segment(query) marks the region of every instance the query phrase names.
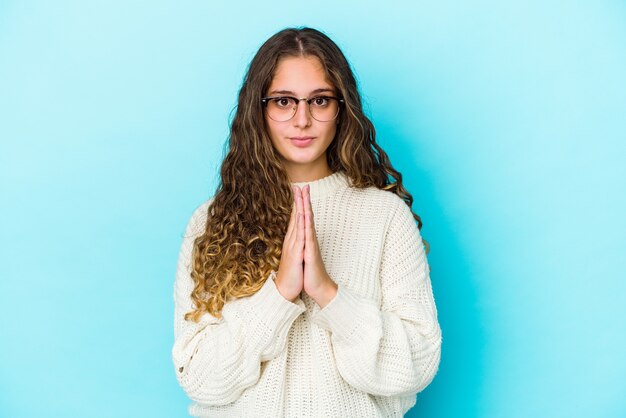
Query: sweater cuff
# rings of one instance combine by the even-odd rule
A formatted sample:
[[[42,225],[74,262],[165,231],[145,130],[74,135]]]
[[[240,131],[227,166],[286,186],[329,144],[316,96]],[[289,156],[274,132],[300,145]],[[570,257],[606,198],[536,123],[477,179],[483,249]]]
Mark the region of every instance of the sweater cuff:
[[[332,333],[334,338],[339,340],[356,342],[366,339],[367,334],[376,329],[378,325],[382,325],[378,307],[370,300],[359,298],[343,285],[339,284],[336,296],[322,309],[320,310],[311,317],[311,321]]]
[[[227,304],[224,311],[224,316],[231,316],[238,317],[245,327],[246,337],[252,347],[259,351],[261,361],[269,360],[275,357],[284,349],[290,328],[297,317],[307,309],[304,303],[299,297],[294,304],[283,297],[279,292],[274,282],[275,272],[272,272],[259,291],[249,297],[236,300],[231,304]]]
[[[254,313],[253,317],[262,318],[268,325],[272,324],[285,325],[289,327],[295,318],[305,311],[306,307],[303,301],[299,297],[294,304],[282,296],[278,290],[274,281],[277,272],[271,271],[270,275],[260,290],[250,297],[250,305],[249,309]]]

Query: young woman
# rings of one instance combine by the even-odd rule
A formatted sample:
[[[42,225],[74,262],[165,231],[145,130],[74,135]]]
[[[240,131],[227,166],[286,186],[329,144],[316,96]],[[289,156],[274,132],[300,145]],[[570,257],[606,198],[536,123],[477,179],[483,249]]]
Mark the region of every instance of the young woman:
[[[263,44],[251,62],[239,94],[237,111],[231,127],[228,152],[221,167],[221,182],[214,196],[196,209],[186,229],[179,256],[175,287],[175,340],[172,352],[178,381],[193,402],[188,412],[197,417],[400,417],[416,403],[416,394],[432,381],[440,361],[441,334],[433,298],[420,218],[411,211],[412,197],[403,187],[401,174],[393,169],[385,152],[375,143],[375,129],[363,112],[357,85],[347,60],[332,39],[312,28],[282,29]]]

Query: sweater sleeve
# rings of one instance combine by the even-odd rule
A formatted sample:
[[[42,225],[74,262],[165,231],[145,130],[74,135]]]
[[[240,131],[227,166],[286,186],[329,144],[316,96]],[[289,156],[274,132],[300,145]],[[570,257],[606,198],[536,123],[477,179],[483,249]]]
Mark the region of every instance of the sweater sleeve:
[[[193,244],[196,237],[204,232],[209,201],[195,210],[187,226],[180,250],[174,287],[174,340],[172,356],[178,381],[191,400],[203,405],[223,405],[235,401],[245,389],[255,384],[260,376],[261,363],[273,359],[284,350],[289,330],[293,322],[306,308],[301,299],[293,303],[284,298],[278,291],[274,282],[275,270],[271,273],[261,289],[253,295],[228,301],[222,310],[222,318],[218,319],[206,312],[198,323],[184,319],[185,313],[194,309],[190,294],[194,286],[190,273]]]
[[[382,300],[380,308],[374,301],[362,298],[345,286],[339,284],[336,296],[312,318],[314,322],[331,332],[331,339],[336,364],[339,372],[346,382],[363,392],[380,396],[396,396],[414,394],[424,389],[434,378],[439,366],[441,345],[441,334],[429,276],[429,268],[419,230],[407,205],[403,202],[395,207],[384,241],[380,273]]]

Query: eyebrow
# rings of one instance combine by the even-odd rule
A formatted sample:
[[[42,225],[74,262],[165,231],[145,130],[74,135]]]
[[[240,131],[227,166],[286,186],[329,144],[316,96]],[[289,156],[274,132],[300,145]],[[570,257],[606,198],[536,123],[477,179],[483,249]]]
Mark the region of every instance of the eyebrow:
[[[334,90],[329,88],[319,88],[314,90],[309,93],[309,96],[320,93],[325,92],[329,92],[334,94]],[[295,93],[291,91],[285,90],[274,90],[269,93],[269,95],[280,94],[291,95],[295,95]]]

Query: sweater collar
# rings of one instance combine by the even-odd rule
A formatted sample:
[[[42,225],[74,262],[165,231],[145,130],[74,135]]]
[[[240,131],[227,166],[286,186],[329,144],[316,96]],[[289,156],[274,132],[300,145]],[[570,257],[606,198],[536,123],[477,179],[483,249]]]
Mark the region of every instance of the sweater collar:
[[[291,182],[292,186],[297,186],[301,188],[308,184],[310,187],[311,200],[323,197],[337,190],[348,187],[348,177],[342,172],[336,172],[320,179],[307,182]]]

